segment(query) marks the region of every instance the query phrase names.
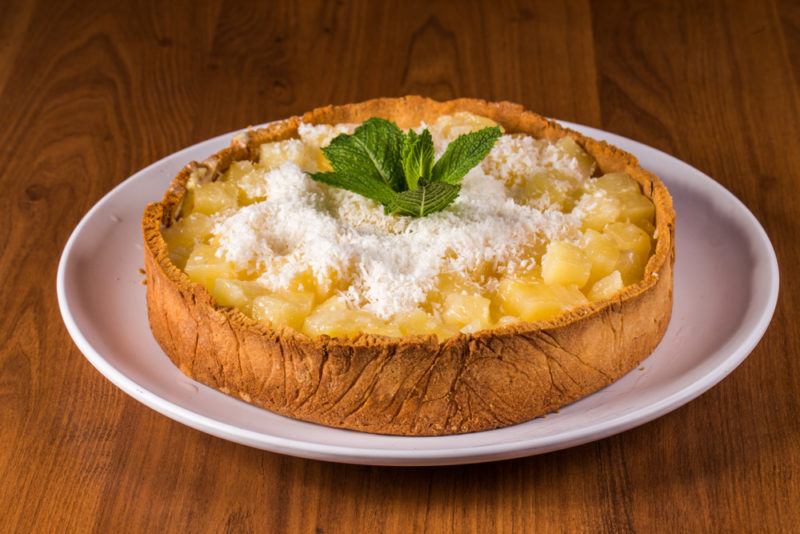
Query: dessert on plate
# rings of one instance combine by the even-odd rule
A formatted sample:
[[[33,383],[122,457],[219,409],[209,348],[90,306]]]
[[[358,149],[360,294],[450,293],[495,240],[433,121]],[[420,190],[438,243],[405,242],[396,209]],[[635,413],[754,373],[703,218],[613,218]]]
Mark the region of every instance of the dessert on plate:
[[[569,130],[515,104],[463,99],[441,102],[419,97],[404,97],[322,108],[237,135],[230,146],[200,163],[190,162],[174,179],[161,201],[147,206],[143,219],[148,312],[153,336],[183,373],[230,395],[293,418],[354,430],[401,435],[439,435],[485,430],[511,425],[552,412],[615,381],[651,353],[665,332],[671,313],[674,214],[669,194],[660,179],[640,167],[632,155]]]

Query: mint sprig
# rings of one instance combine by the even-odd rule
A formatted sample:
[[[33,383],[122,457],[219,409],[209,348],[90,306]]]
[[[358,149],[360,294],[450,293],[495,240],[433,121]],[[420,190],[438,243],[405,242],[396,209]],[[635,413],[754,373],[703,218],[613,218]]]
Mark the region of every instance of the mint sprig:
[[[452,203],[459,194],[463,177],[486,157],[501,133],[500,127],[491,127],[460,136],[449,145],[440,159],[434,163],[434,147],[430,132],[426,129],[419,134],[412,130],[405,133],[393,122],[378,118],[370,118],[359,126],[352,135],[342,134],[333,139],[323,152],[333,168],[333,172],[311,173],[311,179],[351,191],[381,203],[387,213],[421,217],[444,209]]]
[[[434,147],[431,135],[426,128],[422,133],[418,135],[413,130],[409,130],[403,140],[402,155],[402,167],[405,174],[405,182],[408,190],[416,190],[422,180],[422,186],[427,185],[427,181],[431,175],[434,156]]]

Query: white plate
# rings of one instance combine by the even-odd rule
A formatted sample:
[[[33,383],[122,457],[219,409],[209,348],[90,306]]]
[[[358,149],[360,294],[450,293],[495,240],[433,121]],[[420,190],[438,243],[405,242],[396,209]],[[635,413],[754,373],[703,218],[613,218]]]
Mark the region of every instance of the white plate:
[[[146,203],[159,199],[173,176],[190,160],[201,160],[228,144],[232,134],[223,135],[175,153],[135,174],[110,192],[89,211],[68,240],[59,265],[57,281],[58,299],[64,322],[78,347],[92,364],[114,384],[144,404],[177,421],[222,438],[271,451],[310,458],[351,463],[387,465],[438,465],[480,462],[545,453],[603,438],[645,423],[683,405],[716,384],[744,360],[762,336],[772,316],[778,295],[778,267],[773,247],[759,223],[738,199],[700,171],[662,152],[623,137],[580,125],[566,124],[590,136],[606,140],[638,156],[643,166],[661,176],[673,196],[677,213],[674,309],[670,327],[656,351],[638,368],[610,386],[561,410],[558,414],[503,429],[445,437],[396,437],[347,431],[289,419],[255,407],[186,378],[169,360],[151,336],[146,316],[145,293],[138,270],[143,264],[139,221]]]

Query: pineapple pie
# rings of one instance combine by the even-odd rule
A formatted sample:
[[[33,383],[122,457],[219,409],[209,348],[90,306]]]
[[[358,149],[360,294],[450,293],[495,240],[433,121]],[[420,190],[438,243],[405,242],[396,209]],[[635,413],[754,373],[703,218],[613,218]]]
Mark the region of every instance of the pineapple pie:
[[[201,163],[191,163],[177,176],[161,202],[147,206],[143,220],[148,309],[152,331],[167,354],[185,374],[229,394],[290,417],[356,430],[405,435],[437,435],[484,430],[514,424],[551,412],[616,380],[650,354],[663,335],[671,315],[674,214],[669,193],[658,178],[640,167],[633,156],[607,144],[583,137],[514,104],[466,100],[438,102],[416,96],[323,108],[241,134],[227,148]]]

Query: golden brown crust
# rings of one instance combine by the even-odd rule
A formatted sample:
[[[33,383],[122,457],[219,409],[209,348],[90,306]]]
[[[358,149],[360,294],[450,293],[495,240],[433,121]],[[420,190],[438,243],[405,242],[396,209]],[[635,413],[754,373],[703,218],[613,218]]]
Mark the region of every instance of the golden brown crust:
[[[544,415],[604,387],[632,369],[655,348],[667,328],[672,308],[672,268],[674,257],[674,214],[670,196],[660,179],[640,167],[634,156],[603,142],[590,139],[511,103],[463,99],[441,102],[415,96],[392,99],[377,99],[357,104],[321,108],[236,137],[230,146],[201,163],[188,164],[175,178],[161,202],[147,206],[143,218],[148,314],[154,337],[184,374],[222,391],[286,416],[332,426],[378,433],[406,435],[438,435],[479,431],[511,425]],[[595,158],[603,172],[625,171],[637,180],[656,205],[656,246],[642,281],[623,290],[612,299],[588,304],[551,321],[516,324],[472,334],[462,334],[439,343],[434,336],[391,338],[364,334],[353,339],[312,338],[286,327],[271,328],[248,318],[237,310],[216,305],[207,290],[194,283],[170,261],[160,229],[175,220],[190,178],[210,180],[236,159],[256,159],[259,144],[296,136],[298,122],[333,123],[359,122],[374,116],[392,119],[405,128],[456,111],[468,111],[492,118],[510,132],[520,132],[553,140],[569,134]]]

